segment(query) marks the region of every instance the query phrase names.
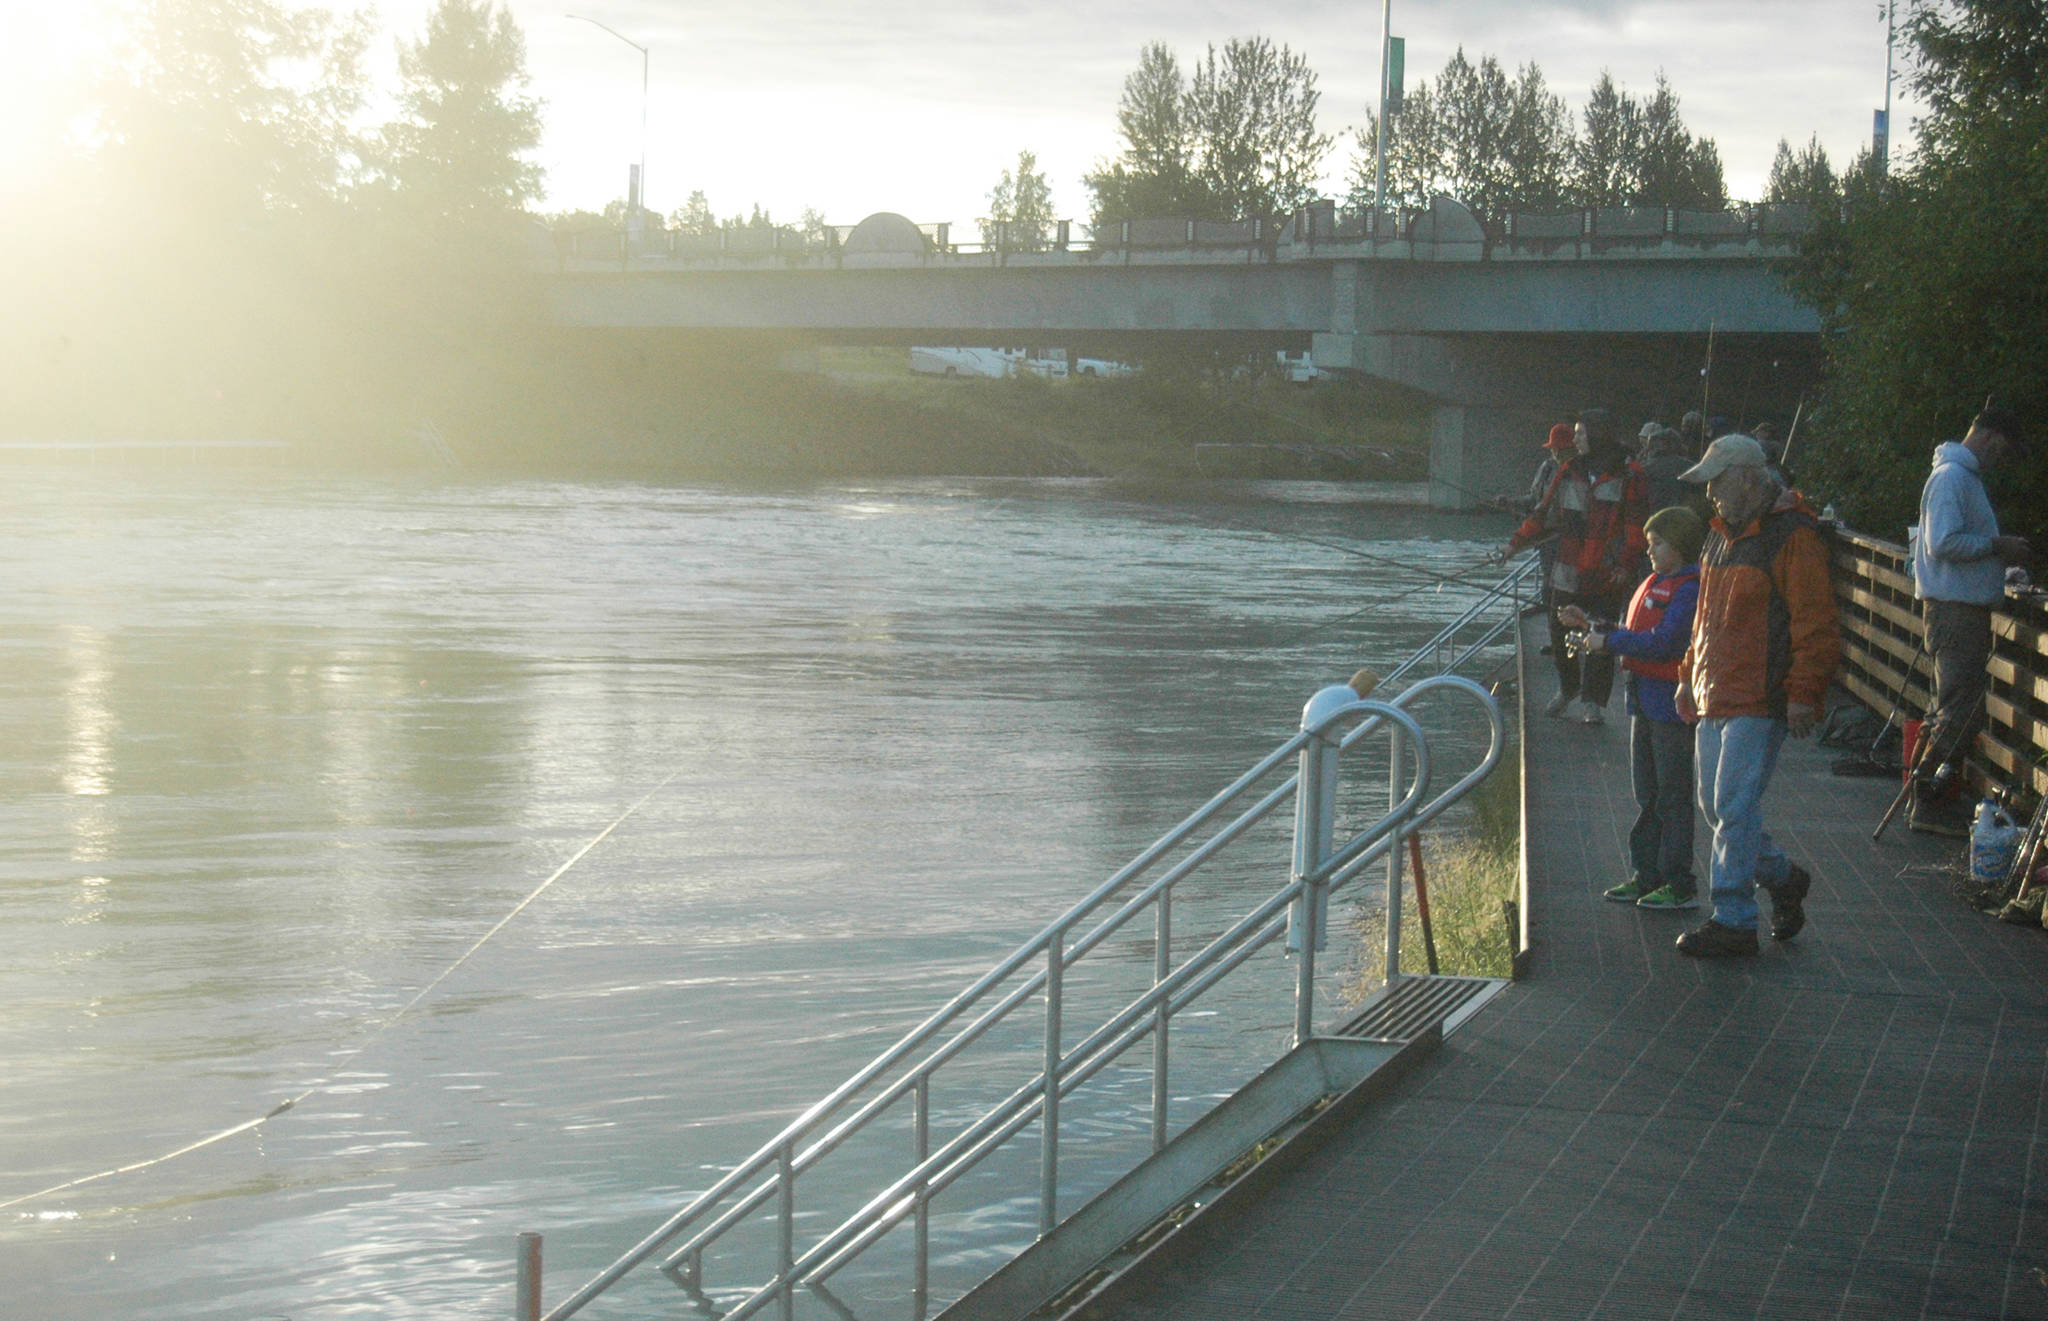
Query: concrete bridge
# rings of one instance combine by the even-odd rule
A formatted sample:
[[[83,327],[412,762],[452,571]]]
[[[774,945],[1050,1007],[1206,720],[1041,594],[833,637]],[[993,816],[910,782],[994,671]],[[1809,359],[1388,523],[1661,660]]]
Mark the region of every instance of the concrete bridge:
[[[1462,204],[1444,198],[1402,224],[1339,215],[1328,203],[1307,208],[1276,234],[1253,222],[1222,226],[1182,220],[1135,222],[1082,247],[1066,242],[1065,226],[1047,243],[966,251],[947,242],[943,227],[920,227],[897,215],[875,215],[822,247],[757,237],[755,244],[558,253],[553,291],[558,319],[572,326],[689,336],[769,335],[841,342],[975,344],[1053,340],[1083,353],[1137,357],[1170,343],[1242,351],[1309,348],[1321,368],[1370,376],[1422,395],[1432,407],[1432,500],[1450,507],[1521,485],[1547,425],[1590,403],[1670,420],[1702,400],[1745,423],[1770,412],[1785,415],[1818,372],[1818,318],[1786,291],[1778,271],[1807,222],[1801,207],[1706,214],[1647,208],[1508,218],[1504,233],[1490,234]]]

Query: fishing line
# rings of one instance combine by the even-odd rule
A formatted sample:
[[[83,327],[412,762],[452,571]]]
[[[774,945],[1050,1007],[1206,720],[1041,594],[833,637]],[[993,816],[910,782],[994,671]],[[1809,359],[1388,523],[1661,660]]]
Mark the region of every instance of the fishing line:
[[[1318,634],[1371,612],[1395,605],[1415,596],[1450,585],[1477,585],[1466,576],[1482,568],[1491,567],[1495,561],[1489,556],[1447,576],[1417,584],[1406,590],[1331,617],[1300,632],[1279,640],[1259,645],[1216,660],[1220,664],[1234,664],[1268,652],[1296,647]]]
[[[646,805],[681,773],[680,766],[586,843],[408,1001],[402,1008],[382,1021],[360,1043],[343,1053],[333,1070],[356,1061],[423,1002],[439,986],[598,845]],[[114,1177],[161,1165],[257,1128],[287,1112],[322,1089],[333,1076],[328,1077],[274,1106],[267,1112],[152,1158],[113,1167],[1,1201],[0,1211]]]
[[[1352,556],[1373,563],[1407,572],[1416,569],[1415,563],[1359,549],[1355,544],[1329,540],[1291,531],[1271,528],[1247,521],[1223,516],[1183,515],[1171,510],[1160,511],[1157,506],[1127,501],[1148,512],[1164,512],[1175,515],[1183,525],[1208,527],[1217,526],[1316,546]],[[1434,581],[1439,583],[1452,581],[1488,562],[1482,561],[1457,569]]]

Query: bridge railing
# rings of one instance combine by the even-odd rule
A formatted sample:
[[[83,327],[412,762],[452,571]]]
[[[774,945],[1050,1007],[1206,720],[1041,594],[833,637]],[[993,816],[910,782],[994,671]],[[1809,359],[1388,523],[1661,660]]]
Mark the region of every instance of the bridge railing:
[[[1172,254],[1239,255],[1250,261],[1278,261],[1328,255],[1334,250],[1377,259],[1488,258],[1571,258],[1663,252],[1709,255],[1788,251],[1813,222],[1808,208],[1799,204],[1752,205],[1717,212],[1663,206],[1594,208],[1557,213],[1513,212],[1498,218],[1483,218],[1450,198],[1438,198],[1425,208],[1387,211],[1344,208],[1329,200],[1312,201],[1287,217],[1219,221],[1189,217],[1157,217],[1115,221],[1092,227],[1063,219],[1030,226],[999,224],[970,232],[943,221],[918,224],[902,235],[904,246],[880,252],[860,248],[855,226],[835,225],[809,233],[786,226],[729,226],[709,234],[651,228],[630,241],[623,229],[599,226],[553,234],[558,264],[618,263],[627,268],[724,263],[831,267],[873,260],[984,265],[1020,262],[1171,259]]]

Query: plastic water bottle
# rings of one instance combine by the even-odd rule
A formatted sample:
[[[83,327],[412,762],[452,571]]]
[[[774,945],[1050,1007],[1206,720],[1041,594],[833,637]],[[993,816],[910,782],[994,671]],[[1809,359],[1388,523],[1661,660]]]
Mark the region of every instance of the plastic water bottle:
[[[1987,798],[1979,803],[1970,835],[1971,876],[1980,886],[2003,887],[2018,845],[2020,829],[2008,814]]]

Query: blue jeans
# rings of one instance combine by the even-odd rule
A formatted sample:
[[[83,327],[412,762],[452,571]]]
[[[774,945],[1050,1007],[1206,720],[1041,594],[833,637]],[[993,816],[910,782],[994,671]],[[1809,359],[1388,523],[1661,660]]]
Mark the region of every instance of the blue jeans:
[[[1786,721],[1765,717],[1727,717],[1699,721],[1696,736],[1696,761],[1700,812],[1713,832],[1711,855],[1711,892],[1714,920],[1724,926],[1755,931],[1759,915],[1754,892],[1757,883],[1773,889],[1789,875],[1789,860],[1764,829],[1761,803],[1787,732]]]

